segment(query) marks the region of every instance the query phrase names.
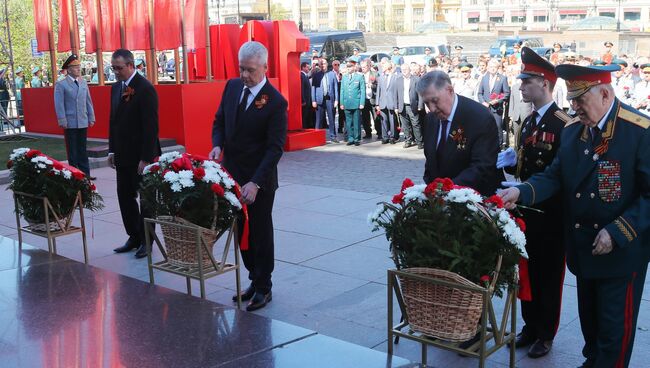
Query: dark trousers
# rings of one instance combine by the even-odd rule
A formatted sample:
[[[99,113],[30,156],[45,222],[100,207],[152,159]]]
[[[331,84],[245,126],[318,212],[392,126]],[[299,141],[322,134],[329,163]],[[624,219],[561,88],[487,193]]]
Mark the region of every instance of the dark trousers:
[[[334,109],[333,104],[331,100],[327,100],[317,106],[316,117],[316,129],[324,129],[326,121],[325,117],[327,114],[328,132],[330,138],[336,138],[337,136]]]
[[[395,110],[385,108],[380,110],[381,121],[382,127],[382,137],[384,140],[393,139],[396,131],[395,126]]]
[[[369,99],[366,99],[364,107],[361,113],[363,130],[364,130],[366,136],[369,137],[372,135],[372,127],[371,123],[374,124],[376,120],[376,115],[375,110],[371,103]],[[380,129],[376,129],[378,135],[380,135]]]
[[[544,341],[553,340],[559,325],[563,285],[565,269],[565,253],[562,241],[562,235],[550,233],[542,234],[531,234],[527,232],[526,237],[528,241],[526,247],[529,255],[528,268],[532,297],[532,301],[521,301],[522,316],[525,324],[522,330],[525,334]]]
[[[116,167],[117,183],[117,189],[118,201],[125,230],[129,237],[129,242],[134,242],[139,245],[145,243],[144,228],[144,217],[151,217],[151,213],[144,202],[139,204],[137,199],[139,187],[142,176],[138,174],[137,167]]]
[[[360,109],[344,109],[347,135],[348,142],[359,142],[361,139],[361,133],[359,121]]]
[[[272,212],[275,194],[275,191],[268,192],[261,190],[258,192],[254,203],[248,206],[249,230],[249,249],[241,252],[243,261],[246,268],[249,272],[249,278],[256,292],[266,294],[272,289],[271,275],[274,268],[274,238],[272,216]],[[243,220],[238,220],[238,228],[240,232],[240,237],[244,227]]]
[[[647,264],[645,264],[636,271],[625,277],[600,279],[588,279],[577,277],[578,304],[581,327],[585,343],[583,354],[586,358],[595,360],[594,368],[628,367],[632,352],[640,303],[647,270]]]
[[[89,161],[87,153],[87,128],[79,128],[75,129],[72,128],[68,129],[64,129],[64,133],[68,162],[72,166],[76,167],[88,176],[90,175],[89,165]]]
[[[413,112],[413,111],[410,105],[405,105],[400,114],[402,126],[405,136],[405,141],[410,142],[414,142],[419,145],[423,143],[420,122],[417,112]]]
[[[309,129],[314,128],[313,113],[313,109],[311,105],[311,103],[303,105],[302,108],[302,128],[305,129]]]
[[[500,148],[501,147],[503,143],[503,119],[501,114],[496,112],[493,108],[491,111],[495,119],[497,127],[499,143]]]

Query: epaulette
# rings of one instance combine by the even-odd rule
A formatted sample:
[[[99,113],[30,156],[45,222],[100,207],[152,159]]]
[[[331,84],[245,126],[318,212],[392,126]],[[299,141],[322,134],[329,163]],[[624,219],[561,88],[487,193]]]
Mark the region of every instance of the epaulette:
[[[555,111],[554,115],[565,123],[565,126],[575,122],[573,118],[563,110],[561,109]]]
[[[618,112],[618,118],[646,129],[650,126],[650,119],[639,112],[632,111],[622,108]]]

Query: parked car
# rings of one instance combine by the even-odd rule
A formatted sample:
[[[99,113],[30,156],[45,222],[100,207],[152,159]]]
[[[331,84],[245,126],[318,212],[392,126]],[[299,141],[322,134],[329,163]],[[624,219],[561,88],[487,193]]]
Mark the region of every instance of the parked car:
[[[425,60],[425,46],[407,46],[400,49],[400,53],[403,57],[405,63],[415,62],[419,64],[424,64]],[[432,57],[445,56],[449,55],[449,51],[445,45],[440,44],[435,46],[429,46],[431,49],[431,53]]]
[[[330,65],[333,60],[344,60],[353,54],[353,49],[356,48],[361,52],[367,51],[364,35],[361,31],[338,31],[334,32],[304,33],[310,39],[310,47],[308,51],[301,53],[300,62],[310,62],[312,55],[312,50],[318,51],[318,56],[326,59]]]
[[[385,53],[359,53],[360,61],[362,61],[368,58],[375,64],[382,60],[381,59],[385,57],[390,59],[389,55]]]
[[[489,48],[489,55],[492,57],[499,57],[502,55],[501,51],[501,47],[504,43],[506,46],[506,56],[507,56],[513,53],[513,45],[518,42],[521,42],[523,46],[527,46],[534,50],[540,56],[548,58],[553,51],[553,47],[545,47],[541,37],[529,36],[524,36],[520,37],[514,36],[509,36],[507,37],[499,37],[495,43]]]

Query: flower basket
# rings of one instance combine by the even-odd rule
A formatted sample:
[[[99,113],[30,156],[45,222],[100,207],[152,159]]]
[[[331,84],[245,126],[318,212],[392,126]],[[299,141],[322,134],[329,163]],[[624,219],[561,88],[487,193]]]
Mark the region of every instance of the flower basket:
[[[220,234],[231,226],[233,219],[240,215],[243,207],[240,201],[241,193],[238,185],[230,175],[219,163],[186,153],[170,152],[160,156],[158,161],[144,168],[141,192],[142,199],[155,218],[162,221],[161,227],[167,251],[167,258],[170,263],[183,267],[198,267],[197,240],[197,229],[201,234],[201,261],[204,266],[211,266],[210,258],[214,245]]]
[[[411,329],[429,336],[453,342],[465,341],[471,338],[476,334],[482,311],[483,297],[481,293],[427,282],[405,277],[399,277],[402,294]],[[443,270],[427,268],[408,268],[401,271],[466,286],[481,287],[455,273]]]
[[[484,295],[502,295],[503,289],[517,284],[517,263],[522,256],[526,256],[523,220],[513,217],[504,207],[499,196],[484,198],[473,189],[456,185],[448,178],[439,178],[428,184],[415,185],[409,178],[403,181],[401,192],[394,196],[391,203],[380,203],[376,211],[369,215],[369,221],[376,230],[383,229],[390,244],[392,257],[398,270],[426,277],[429,281],[414,277],[399,276],[408,322],[412,330],[430,336],[454,342],[467,340],[476,334],[482,311]]]
[[[11,170],[11,182],[8,188],[17,194],[16,199],[17,204],[16,211],[29,223],[32,228],[36,227],[44,230],[48,227],[53,228],[61,227],[58,220],[52,218],[54,213],[61,219],[70,219],[72,214],[81,199],[80,205],[84,208],[93,211],[103,208],[102,197],[97,193],[95,185],[81,171],[76,168],[53,159],[37,150],[26,148],[17,148],[10,156],[6,166]],[[49,224],[45,224],[48,207],[50,212]],[[43,199],[47,197],[47,206]]]
[[[218,231],[201,227],[181,218],[168,216],[158,216],[157,219],[163,221],[160,225],[166,247],[168,262],[174,265],[182,267],[194,267],[198,266],[198,259],[196,237],[196,231],[185,227],[174,226],[173,224],[177,224],[199,228],[201,232],[201,242],[202,250],[201,255],[203,267],[211,267],[211,260],[208,254],[212,254],[214,245],[220,235]]]

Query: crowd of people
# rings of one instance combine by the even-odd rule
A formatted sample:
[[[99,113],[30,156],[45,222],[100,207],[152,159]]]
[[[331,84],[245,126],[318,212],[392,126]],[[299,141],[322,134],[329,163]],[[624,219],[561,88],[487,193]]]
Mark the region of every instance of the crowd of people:
[[[416,146],[423,149],[421,123],[428,111],[414,89],[421,76],[430,71],[439,70],[446,72],[450,77],[455,93],[479,102],[488,108],[495,118],[500,132],[499,142],[505,145],[508,137],[515,136],[523,121],[532,112],[532,104],[523,102],[519,91],[520,81],[516,78],[522,68],[521,49],[525,44],[515,43],[512,53],[508,55],[504,52],[497,57],[486,54],[478,56],[474,66],[462,53],[463,47],[457,44],[454,56],[442,55],[434,57],[430,48],[426,49],[421,61],[405,63],[396,46],[392,55],[373,63],[369,57],[361,60],[356,49],[351,57],[343,61],[333,60],[330,67],[326,58],[320,58],[314,51],[311,63],[305,62],[301,64],[303,116],[303,128],[327,129],[329,141],[339,143],[339,133],[344,133],[344,140],[351,145],[360,143],[361,137],[349,138],[347,120],[352,119],[350,126],[354,134],[358,131],[362,132],[364,141],[375,138],[385,144],[403,141],[405,148]],[[565,64],[584,66],[613,64],[621,66],[621,70],[613,72],[612,84],[619,100],[650,116],[650,60],[646,57],[634,57],[623,54],[616,56],[613,51],[613,42],[605,42],[602,57],[592,58],[581,55],[557,43],[547,60],[554,66]],[[552,91],[553,101],[562,109],[570,114],[574,114],[568,101],[566,82],[559,77]],[[351,106],[353,111],[345,111],[341,96],[350,96],[350,92],[361,96],[359,106]],[[365,93],[359,90],[362,84],[360,78],[354,77],[353,86],[345,82],[345,75],[362,75]],[[359,122],[358,129],[355,122],[357,113]],[[321,84],[324,79],[329,84]]]

